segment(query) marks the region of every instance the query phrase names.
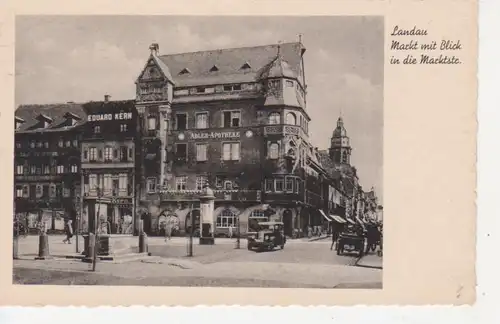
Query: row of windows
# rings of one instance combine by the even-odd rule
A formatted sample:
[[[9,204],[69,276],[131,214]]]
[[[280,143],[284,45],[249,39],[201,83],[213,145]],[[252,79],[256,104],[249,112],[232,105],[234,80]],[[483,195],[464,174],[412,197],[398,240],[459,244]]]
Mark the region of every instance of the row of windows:
[[[91,147],[84,149],[83,154],[83,160],[88,161],[102,161],[109,162],[114,160],[118,160],[124,162],[133,161],[133,149],[126,146],[123,146],[118,149],[110,147],[105,147],[103,151],[103,149],[99,149],[95,147]]]
[[[240,142],[222,142],[222,154],[221,158],[225,161],[236,161],[240,160]],[[205,143],[195,144],[196,154],[196,161],[200,162],[204,162],[208,160],[208,151],[209,145]],[[188,143],[177,143],[176,146],[175,156],[178,161],[187,161],[188,155]]]
[[[215,183],[215,188],[218,189],[228,190],[232,190],[238,188],[234,180],[229,179],[225,176],[216,176]],[[175,190],[188,190],[188,176],[177,176],[175,179]],[[207,176],[197,175],[195,183],[195,190],[202,190],[208,182]],[[148,178],[146,181],[146,187],[148,192],[156,192],[157,186],[156,178]]]
[[[58,147],[62,148],[67,147],[65,148],[73,147],[78,148],[79,142],[78,144],[78,140],[68,140],[60,139],[58,142]],[[29,148],[49,148],[50,146],[49,141],[35,141],[33,140],[29,142]],[[23,144],[25,143],[18,141],[20,142],[16,142],[16,148],[23,148]]]
[[[31,197],[36,198],[40,198],[46,196],[53,198],[66,197],[70,197],[71,193],[71,188],[64,188],[60,185],[50,184],[52,185],[40,185],[32,186],[32,190],[30,190],[30,186],[26,185],[16,186],[16,197],[20,197],[29,198]],[[76,188],[75,191],[76,194]]]
[[[201,86],[188,88],[176,89],[174,92],[174,96],[182,96],[202,94],[208,94],[229,92],[246,91],[250,91],[256,89],[258,85],[254,84],[245,83],[243,84],[233,84],[210,86],[205,87]]]
[[[272,179],[265,179],[265,192],[276,192],[281,193],[279,192],[294,193],[299,193],[301,188],[301,179],[296,177],[288,176],[282,178],[280,177]]]
[[[130,191],[132,181],[129,175],[125,173],[121,174],[90,174],[84,178],[85,184],[84,189],[85,193],[96,190],[98,188],[102,189],[104,195],[112,193],[117,195],[121,192],[126,193]]]
[[[234,212],[229,209],[226,209],[221,212],[219,216],[217,216],[216,223],[216,227],[221,228],[237,227],[238,225],[237,220],[237,216]],[[257,222],[264,221],[268,219],[265,215],[263,211],[259,210],[254,210],[249,216],[249,230],[254,230],[250,225],[250,220],[256,220]]]
[[[46,164],[44,165],[32,165],[28,166],[22,165],[16,165],[16,175],[25,175],[32,174],[30,175],[53,174],[77,173],[78,173],[78,165],[74,164],[68,165],[62,165],[62,164],[55,166],[51,167],[50,165]]]

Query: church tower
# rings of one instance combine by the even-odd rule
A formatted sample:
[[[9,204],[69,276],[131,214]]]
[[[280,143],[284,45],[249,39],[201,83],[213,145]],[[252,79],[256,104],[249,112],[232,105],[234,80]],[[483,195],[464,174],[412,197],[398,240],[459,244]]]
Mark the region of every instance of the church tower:
[[[339,117],[337,121],[337,126],[334,131],[331,140],[331,145],[329,151],[330,158],[337,164],[350,164],[351,148],[349,138],[346,131],[342,117]]]

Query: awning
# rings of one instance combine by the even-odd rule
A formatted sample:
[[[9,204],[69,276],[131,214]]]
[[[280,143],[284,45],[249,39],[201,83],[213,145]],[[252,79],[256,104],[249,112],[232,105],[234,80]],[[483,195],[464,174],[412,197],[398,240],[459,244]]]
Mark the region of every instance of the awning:
[[[346,221],[353,225],[357,224],[356,223],[355,221],[350,218],[345,219],[348,220]]]
[[[343,224],[347,222],[345,219],[340,216],[336,215],[330,215],[332,214],[328,215],[335,221],[341,224]]]
[[[325,219],[329,222],[332,220],[329,218],[328,217],[323,211],[324,210],[319,209],[320,212]]]

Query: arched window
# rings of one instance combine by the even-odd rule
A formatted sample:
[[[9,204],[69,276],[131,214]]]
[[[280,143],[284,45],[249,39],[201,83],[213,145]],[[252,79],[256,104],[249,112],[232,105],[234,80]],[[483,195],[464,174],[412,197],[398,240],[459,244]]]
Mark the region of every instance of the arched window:
[[[294,113],[289,112],[288,114],[287,112],[286,120],[286,124],[291,125],[296,125],[296,117]]]
[[[274,112],[269,114],[269,118],[268,123],[271,125],[275,124],[279,124],[281,123],[280,118],[280,113]]]
[[[235,214],[229,209],[224,209],[217,218],[216,225],[216,227],[223,228],[235,227],[236,223]]]
[[[277,143],[272,143],[269,145],[269,149],[268,154],[269,159],[278,159],[279,157],[279,144]]]

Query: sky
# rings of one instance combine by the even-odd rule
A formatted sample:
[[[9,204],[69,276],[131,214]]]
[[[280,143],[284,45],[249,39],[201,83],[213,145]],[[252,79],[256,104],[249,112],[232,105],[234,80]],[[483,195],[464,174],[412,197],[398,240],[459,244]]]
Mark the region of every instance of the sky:
[[[342,114],[352,148],[351,164],[357,168],[361,184],[366,192],[373,186],[383,202],[382,164],[383,160],[383,119],[384,27],[383,18],[366,16],[290,17],[262,16],[258,17],[120,16],[16,16],[16,85],[15,104],[37,104],[76,101],[103,100],[104,94],[111,94],[112,100],[135,99],[135,81],[145,64],[150,53],[149,48],[150,43],[159,43],[160,54],[165,54],[245,46],[253,46],[298,41],[300,33],[306,50],[304,57],[306,82],[308,86],[307,101],[307,111],[312,119],[309,126],[311,142],[320,149],[328,149],[338,116]]]

